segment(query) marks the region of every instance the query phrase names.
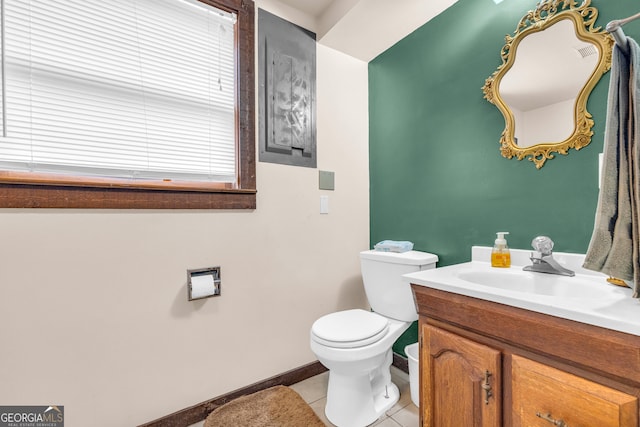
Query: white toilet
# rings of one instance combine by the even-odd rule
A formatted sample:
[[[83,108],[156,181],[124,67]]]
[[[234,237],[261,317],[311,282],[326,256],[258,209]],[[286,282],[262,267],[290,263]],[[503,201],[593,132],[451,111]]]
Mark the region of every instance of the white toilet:
[[[374,422],[399,400],[399,389],[391,382],[390,367],[392,360],[392,345],[400,336],[418,317],[410,285],[401,278],[403,274],[434,268],[439,257],[433,254],[415,251],[399,253],[370,250],[360,253],[361,268],[366,295],[373,311],[354,309],[328,314],[315,321],[311,329],[311,349],[321,363],[329,369],[329,380],[325,413],[329,421],[339,427],[364,427]]]

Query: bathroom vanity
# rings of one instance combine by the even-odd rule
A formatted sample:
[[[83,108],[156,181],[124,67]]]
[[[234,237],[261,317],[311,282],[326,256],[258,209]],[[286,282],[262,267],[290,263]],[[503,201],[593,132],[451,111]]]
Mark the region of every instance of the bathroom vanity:
[[[506,269],[492,269],[477,260],[486,257],[481,248],[474,248],[474,262],[404,276],[412,285],[419,314],[420,346],[420,419],[423,427],[458,426],[494,427],[498,426],[635,427],[639,426],[640,365],[640,303],[630,297],[630,290],[607,284],[603,277],[576,275],[576,281],[521,271],[522,264]],[[584,288],[585,292],[566,293],[565,285]],[[519,277],[526,286],[519,288]],[[595,288],[588,288],[592,280]]]

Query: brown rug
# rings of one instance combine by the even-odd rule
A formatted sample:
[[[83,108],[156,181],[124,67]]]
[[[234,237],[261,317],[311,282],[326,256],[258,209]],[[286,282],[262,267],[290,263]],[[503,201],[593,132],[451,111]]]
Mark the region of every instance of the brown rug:
[[[249,395],[243,396],[225,404],[211,412],[204,423],[204,427],[228,427],[232,426],[245,427],[325,427],[324,423],[320,420],[309,405],[293,390],[285,386],[276,386]]]

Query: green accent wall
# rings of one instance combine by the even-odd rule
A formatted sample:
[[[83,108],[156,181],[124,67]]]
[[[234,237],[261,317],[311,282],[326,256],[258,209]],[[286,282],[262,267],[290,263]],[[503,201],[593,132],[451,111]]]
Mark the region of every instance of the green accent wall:
[[[591,93],[587,107],[595,122],[591,144],[579,151],[571,149],[567,156],[557,155],[539,170],[528,160],[506,159],[501,156],[498,142],[505,122],[498,109],[483,98],[482,85],[501,63],[500,52],[506,34],[513,34],[517,22],[528,10],[535,9],[536,0],[505,0],[497,5],[491,0],[459,0],[458,2],[380,55],[369,63],[370,201],[371,245],[385,239],[414,241],[415,249],[437,254],[440,258],[439,267],[469,261],[471,246],[476,245],[492,246],[497,231],[509,231],[508,241],[511,248],[529,249],[532,238],[538,235],[549,235],[554,241],[556,251],[586,253],[592,230],[598,194],[598,155],[602,150],[609,78],[608,72]],[[609,21],[624,18],[640,12],[640,6],[636,0],[593,0],[591,4],[599,9],[598,25],[604,28]],[[402,355],[405,344],[417,341],[415,324],[394,346],[394,351]],[[623,26],[627,35],[640,41],[640,20]]]

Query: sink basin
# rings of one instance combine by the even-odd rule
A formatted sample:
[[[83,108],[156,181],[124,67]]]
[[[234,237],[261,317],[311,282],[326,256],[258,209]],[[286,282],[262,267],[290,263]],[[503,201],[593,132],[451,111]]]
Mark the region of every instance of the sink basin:
[[[509,270],[499,270],[495,269],[490,271],[476,270],[461,271],[457,272],[457,278],[474,284],[516,292],[520,292],[535,295],[539,295],[570,298],[603,298],[603,291],[607,285],[602,278],[585,278],[576,276],[572,277],[540,273]]]
[[[489,301],[624,332],[640,336],[640,299],[632,298],[633,290],[607,283],[606,275],[589,271],[582,268],[584,254],[555,253],[556,258],[560,264],[574,271],[576,275],[572,277],[521,270],[524,266],[529,264],[530,251],[512,250],[512,266],[508,268],[492,268],[489,262],[491,253],[491,247],[472,247],[472,261],[408,274],[402,276],[411,284]]]

